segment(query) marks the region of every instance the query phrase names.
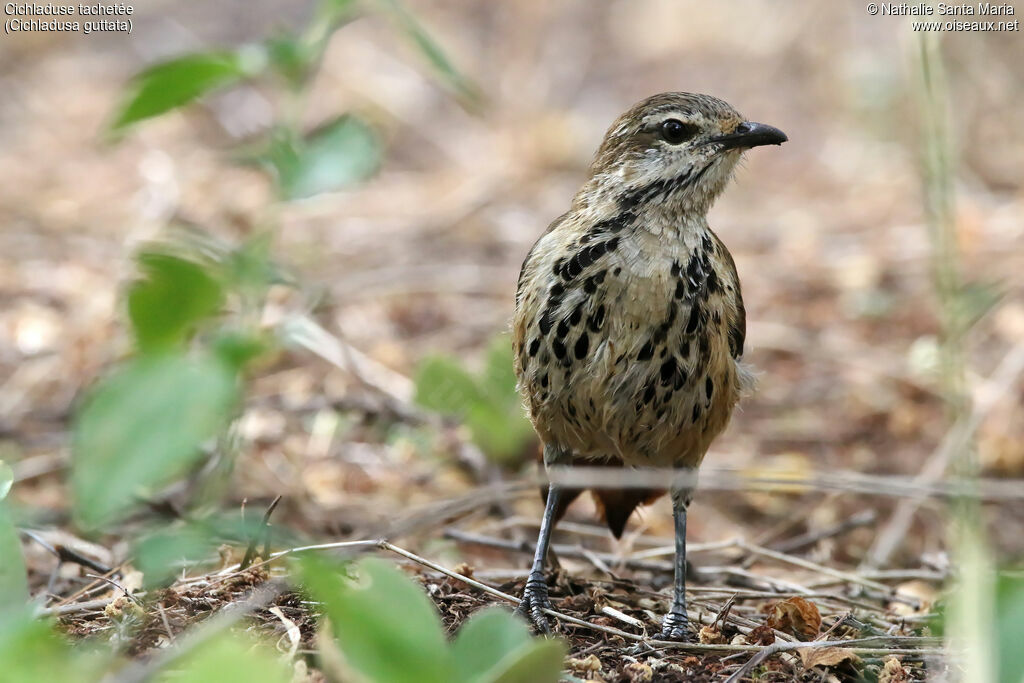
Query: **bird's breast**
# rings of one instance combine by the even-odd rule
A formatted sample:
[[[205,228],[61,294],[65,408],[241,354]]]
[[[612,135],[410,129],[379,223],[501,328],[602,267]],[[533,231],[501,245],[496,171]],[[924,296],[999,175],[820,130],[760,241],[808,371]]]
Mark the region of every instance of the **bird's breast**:
[[[542,438],[584,457],[620,459],[629,465],[698,465],[711,440],[723,429],[739,394],[736,364],[729,347],[729,329],[742,305],[734,273],[724,267],[723,246],[712,234],[695,232],[671,240],[655,231],[609,232],[566,240],[554,230],[539,241],[524,266],[514,326],[518,380],[533,421]]]

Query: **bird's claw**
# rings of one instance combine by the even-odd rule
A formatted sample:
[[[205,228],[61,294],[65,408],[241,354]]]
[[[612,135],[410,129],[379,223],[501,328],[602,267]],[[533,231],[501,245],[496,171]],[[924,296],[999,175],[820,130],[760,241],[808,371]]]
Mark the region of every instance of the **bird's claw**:
[[[673,612],[668,612],[663,621],[662,629],[658,637],[660,640],[681,641],[688,641],[690,638],[687,616]]]
[[[551,634],[551,627],[543,610],[551,608],[548,593],[547,584],[543,576],[535,576],[531,574],[527,581],[520,604],[514,612],[526,619],[541,634]]]

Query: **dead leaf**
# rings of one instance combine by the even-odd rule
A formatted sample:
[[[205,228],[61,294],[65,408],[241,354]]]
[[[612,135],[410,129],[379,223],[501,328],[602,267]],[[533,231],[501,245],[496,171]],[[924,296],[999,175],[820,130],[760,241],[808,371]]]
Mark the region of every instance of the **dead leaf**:
[[[883,668],[879,675],[878,683],[904,683],[911,680],[909,670],[905,668],[897,657],[891,655],[884,660]]]
[[[654,677],[654,673],[652,667],[647,664],[639,662],[629,662],[623,668],[623,674],[627,676],[630,683],[650,683]]]
[[[830,646],[831,647],[809,648],[801,648],[799,652],[804,668],[809,669],[817,666],[832,667],[847,661],[855,664],[859,661],[859,657],[849,649],[840,647]]]
[[[777,630],[790,633],[804,639],[812,638],[819,633],[821,622],[821,617],[817,607],[811,602],[801,597],[794,597],[776,603],[771,607],[766,624],[770,627]]]
[[[775,642],[776,636],[772,628],[766,624],[762,624],[751,630],[747,638],[751,644],[762,645],[770,645]]]
[[[578,674],[599,673],[602,668],[602,664],[599,658],[592,654],[584,658],[580,659],[574,658],[568,658],[565,663],[568,670]]]
[[[713,625],[711,626],[702,626],[698,635],[700,644],[722,644],[727,641],[721,631]]]

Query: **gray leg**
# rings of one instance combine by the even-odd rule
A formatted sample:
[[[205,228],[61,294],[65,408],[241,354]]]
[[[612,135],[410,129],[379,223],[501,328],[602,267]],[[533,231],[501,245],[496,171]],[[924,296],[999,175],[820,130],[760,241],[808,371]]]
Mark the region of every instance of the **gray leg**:
[[[666,640],[688,640],[688,620],[686,608],[685,589],[686,567],[686,519],[689,495],[681,492],[673,491],[672,499],[675,531],[675,557],[673,601],[669,612],[665,615],[660,638]]]
[[[563,493],[562,488],[552,484],[548,488],[545,510],[541,522],[532,568],[526,583],[521,603],[516,610],[516,613],[527,618],[537,630],[543,633],[550,633],[550,626],[542,610],[550,608],[547,585],[544,573],[544,564],[549,545],[551,534],[555,525],[555,513]],[[571,460],[570,452],[545,443],[544,452],[544,468],[568,464]]]
[[[544,572],[544,564],[554,523],[554,516],[561,493],[561,489],[553,484],[549,486],[545,509],[541,522],[532,568],[526,583],[521,603],[515,612],[527,618],[537,630],[543,633],[550,633],[550,625],[542,610],[550,608],[548,589]]]

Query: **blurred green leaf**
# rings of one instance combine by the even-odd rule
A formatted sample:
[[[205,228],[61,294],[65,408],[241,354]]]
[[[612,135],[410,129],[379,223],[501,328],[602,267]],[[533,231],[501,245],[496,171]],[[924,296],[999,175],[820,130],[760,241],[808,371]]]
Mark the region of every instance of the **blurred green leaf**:
[[[176,577],[184,566],[200,560],[209,558],[217,545],[204,528],[193,525],[183,525],[159,529],[154,533],[145,537],[136,545],[134,565],[143,573],[145,589],[166,585]]]
[[[447,683],[453,679],[451,656],[436,608],[419,586],[392,565],[378,558],[366,558],[355,566],[358,579],[344,579],[337,564],[308,555],[299,562],[302,581],[315,599],[323,602],[339,645],[348,663],[372,681],[392,683]]]
[[[220,283],[207,269],[195,262],[172,254],[151,251],[139,254],[137,258],[143,278],[134,283],[128,293],[129,314],[139,347],[146,352],[178,346],[185,341],[195,323],[215,313],[222,307],[224,295]]]
[[[423,27],[417,18],[398,0],[376,0],[395,21],[401,30],[423,55],[441,82],[469,105],[477,105],[481,99],[479,90],[472,81],[463,75],[454,65],[441,47]]]
[[[25,604],[29,597],[27,578],[18,532],[11,519],[6,504],[0,501],[0,558],[4,558],[0,563],[0,622],[9,608]],[[4,659],[0,659],[1,667]]]
[[[271,349],[272,345],[270,338],[247,333],[232,331],[223,331],[212,341],[212,348],[215,355],[236,372],[240,371],[248,364]]]
[[[242,635],[226,634],[203,643],[182,662],[173,664],[172,670],[163,672],[155,680],[171,682],[187,681],[191,683],[289,683],[292,679],[292,673],[270,644],[265,644]]]
[[[488,351],[482,377],[478,379],[469,374],[455,359],[444,357],[429,357],[420,364],[415,379],[415,401],[425,408],[461,419],[471,432],[473,440],[489,457],[500,462],[510,462],[520,457],[533,434],[532,428],[523,413],[513,368],[511,343],[505,338],[498,338],[491,345]]]
[[[4,613],[0,619],[0,680],[13,682],[32,681],[72,681],[86,683],[100,680],[109,656],[108,652],[88,653],[75,652],[54,630],[53,624],[47,620],[35,617],[29,607]]]
[[[189,103],[207,93],[238,81],[260,69],[259,59],[251,52],[241,51],[235,52],[220,51],[190,54],[154,65],[136,75],[129,86],[123,103],[115,116],[111,129],[116,133],[139,121],[156,116]]]
[[[441,356],[425,358],[419,366],[414,380],[415,388],[414,400],[421,406],[440,413],[464,418],[473,405],[482,403],[485,399],[475,379],[454,359]]]
[[[490,683],[555,683],[560,680],[562,667],[567,651],[565,644],[558,640],[538,638],[507,655],[481,680]]]
[[[0,459],[0,501],[2,501],[8,494],[13,484],[14,477],[14,473],[11,467],[4,461]]]
[[[271,65],[284,79],[293,88],[298,89],[305,83],[313,69],[313,60],[315,56],[303,42],[291,35],[280,35],[268,39],[266,43],[268,59]]]
[[[524,622],[516,618],[509,610],[499,607],[489,607],[473,615],[460,629],[452,647],[458,680],[469,681],[489,680],[486,675],[510,652],[530,642],[530,635]]]
[[[361,119],[348,114],[337,118],[300,139],[287,131],[278,131],[261,160],[275,172],[281,196],[289,200],[307,198],[322,193],[339,190],[357,183],[372,175],[378,168],[381,156],[380,145],[372,129]]]
[[[529,423],[522,415],[517,405],[514,409],[494,405],[490,403],[480,403],[472,406],[464,419],[472,434],[473,440],[488,456],[497,462],[510,463],[522,455],[527,442],[533,438],[533,430]]]
[[[488,349],[484,371],[484,382],[483,387],[498,405],[508,408],[514,408],[520,413],[522,400],[517,391],[517,379],[514,371],[512,342],[509,335],[500,335],[492,341]]]
[[[1020,647],[1024,640],[1024,577],[1003,574],[999,578],[996,591],[997,623],[996,632],[999,642],[999,680],[1003,683],[1020,683],[1024,666],[1024,647]]]
[[[76,419],[73,437],[72,485],[76,517],[87,527],[95,527],[110,520],[131,507],[140,491],[166,483],[200,457],[199,446],[226,425],[238,397],[238,389],[234,375],[224,363],[213,357],[188,358],[184,354],[136,358],[99,384],[91,393]]]

